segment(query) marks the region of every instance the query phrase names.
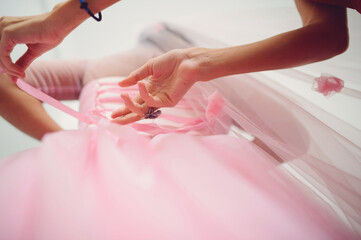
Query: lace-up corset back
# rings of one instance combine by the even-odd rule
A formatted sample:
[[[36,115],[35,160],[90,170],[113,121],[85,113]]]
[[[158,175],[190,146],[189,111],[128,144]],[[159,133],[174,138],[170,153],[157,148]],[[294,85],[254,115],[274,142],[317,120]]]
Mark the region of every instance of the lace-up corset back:
[[[223,116],[222,111],[224,104],[224,100],[218,92],[216,92],[209,97],[204,96],[199,98],[196,103],[192,102],[190,105],[190,100],[186,95],[174,108],[162,108],[162,114],[156,119],[143,119],[135,123],[129,124],[135,129],[139,131],[152,136],[164,133],[186,133],[198,135],[205,135],[227,133],[229,126],[218,126],[216,118]],[[118,77],[108,77],[91,82],[84,87],[80,97],[80,112],[87,115],[96,122],[102,119],[111,119],[110,114],[124,103],[121,97],[121,93],[127,93],[132,98],[138,94],[138,88],[135,86],[124,88],[119,87],[117,83],[122,79]],[[84,123],[79,123],[81,128],[88,125]]]

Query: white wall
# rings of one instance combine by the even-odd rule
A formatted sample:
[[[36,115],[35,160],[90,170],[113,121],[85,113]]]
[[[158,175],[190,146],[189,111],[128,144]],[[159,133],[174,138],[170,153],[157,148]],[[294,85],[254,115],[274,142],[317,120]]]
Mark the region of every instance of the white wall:
[[[140,30],[146,26],[158,21],[175,21],[179,19],[212,12],[219,13],[242,8],[265,6],[288,6],[293,5],[292,1],[286,0],[214,0],[184,0],[180,1],[172,0],[154,0],[150,1],[140,0],[123,0],[103,12],[103,19],[101,23],[96,22],[90,18],[65,39],[63,43],[55,49],[40,58],[45,59],[66,58],[77,57],[94,57],[101,56],[128,49],[132,47],[136,41]],[[25,149],[38,145],[38,141],[31,138],[22,133],[7,123],[4,119],[0,118],[0,158]],[[22,16],[39,14],[51,10],[54,5],[61,1],[55,0],[0,0],[0,16]],[[64,128],[69,129],[76,128],[77,122],[70,117],[53,109],[52,107],[46,106],[50,113]],[[13,59],[17,59],[26,48],[24,46],[17,47],[12,55]],[[66,102],[70,106],[76,108],[77,102]]]
[[[233,16],[237,15],[238,10],[250,9],[262,7],[280,7],[295,8],[292,0],[184,0],[180,1],[172,0],[123,0],[103,12],[103,21],[99,23],[89,19],[66,38],[62,44],[55,49],[40,58],[45,59],[81,57],[97,57],[129,49],[135,44],[139,33],[144,27],[158,21],[181,22],[191,28],[197,25],[198,29],[204,29],[204,31],[212,32],[210,26],[206,26],[207,21],[197,24],[188,19],[195,20],[210,16],[227,17],[227,12],[232,12]],[[0,118],[0,158],[39,144],[38,142],[23,134],[7,123],[4,119]],[[38,14],[48,11],[59,1],[55,0],[0,0],[0,16],[18,16]],[[213,37],[222,40],[227,40],[228,36],[237,33],[239,23],[248,24],[247,19],[243,19],[240,13],[238,20],[223,26],[221,34],[213,33]],[[46,106],[52,116],[66,129],[76,128],[76,121],[66,115]],[[257,14],[255,10],[256,19],[263,20],[274,15],[282,14],[282,12],[275,12],[271,10],[264,14]],[[267,27],[257,24],[257,20],[249,27],[259,31],[267,32]],[[16,58],[26,49],[19,46],[11,57]],[[353,44],[352,51],[361,50],[359,42]],[[358,33],[360,24],[351,27],[353,34]],[[361,121],[361,116],[351,117],[353,122]],[[67,102],[72,107],[77,108],[77,102]],[[238,41],[248,39],[246,35],[245,37],[233,38]],[[360,16],[356,16],[356,21],[360,20]],[[228,42],[232,45],[237,42]],[[284,25],[287,26],[287,18]]]

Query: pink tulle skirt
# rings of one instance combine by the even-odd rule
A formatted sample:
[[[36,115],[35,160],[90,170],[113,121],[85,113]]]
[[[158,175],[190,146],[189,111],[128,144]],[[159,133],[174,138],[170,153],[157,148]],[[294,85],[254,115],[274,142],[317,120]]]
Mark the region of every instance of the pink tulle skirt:
[[[45,137],[42,146],[22,152],[3,160],[0,166],[0,239],[52,240],[129,239],[220,239],[354,239],[349,230],[320,205],[306,196],[305,192],[299,189],[292,179],[281,173],[276,162],[249,141],[226,135],[202,136],[194,136],[187,134],[161,134],[152,138],[140,134],[132,128],[101,121],[98,126],[72,131],[66,131],[50,134]]]

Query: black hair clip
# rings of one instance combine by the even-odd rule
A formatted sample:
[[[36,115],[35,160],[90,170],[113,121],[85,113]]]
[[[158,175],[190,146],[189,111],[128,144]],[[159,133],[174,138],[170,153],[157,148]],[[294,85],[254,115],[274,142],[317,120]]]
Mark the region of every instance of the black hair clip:
[[[85,0],[79,0],[80,4],[81,4],[80,7],[80,8],[85,10],[89,15],[97,21],[100,22],[102,20],[102,16],[101,12],[98,13],[98,17],[96,17],[92,11],[88,8],[88,4],[89,3],[85,2]]]

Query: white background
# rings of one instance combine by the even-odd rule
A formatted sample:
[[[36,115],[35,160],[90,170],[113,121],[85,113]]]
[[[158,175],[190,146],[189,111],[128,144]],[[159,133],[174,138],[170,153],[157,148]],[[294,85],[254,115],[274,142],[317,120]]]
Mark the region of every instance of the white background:
[[[205,29],[209,30],[211,26],[207,25],[207,17],[217,30],[209,34],[216,39],[228,42],[230,44],[241,44],[238,38],[231,38],[230,34],[239,33],[239,22],[249,25],[249,34],[241,38],[250,40],[252,31],[264,31],[266,36],[278,33],[260,23],[265,22],[271,26],[273,17],[279,17],[282,12],[272,12],[273,7],[279,11],[280,7],[287,9],[294,9],[295,18],[298,18],[293,0],[183,0],[179,1],[173,0],[123,0],[103,12],[103,21],[99,23],[89,19],[68,36],[60,46],[40,58],[45,59],[51,59],[79,57],[83,58],[103,56],[131,48],[136,42],[140,31],[145,27],[159,21],[180,23],[189,28]],[[20,16],[40,14],[51,10],[54,5],[60,1],[52,0],[0,0],[0,16]],[[39,142],[25,135],[0,118],[0,158],[39,144]],[[361,105],[357,102],[351,106],[352,110],[341,112],[342,106],[335,110],[335,114],[346,115],[349,122],[354,125],[361,121]],[[66,129],[76,128],[77,122],[65,114],[46,106],[52,116]],[[256,16],[260,21],[247,22],[239,12],[248,10]],[[237,18],[236,22],[229,19],[227,25],[218,26],[215,17],[227,19],[229,13]],[[360,42],[352,42],[350,48],[352,53],[357,56],[361,54]],[[361,15],[351,10],[353,22],[361,21]],[[12,57],[17,58],[25,48],[21,47],[16,49]],[[350,25],[350,33],[359,34],[360,28]],[[290,29],[287,18],[284,18],[284,27],[278,28],[285,31]],[[254,9],[265,8],[270,10],[261,13]],[[68,102],[69,106],[76,108],[77,102]],[[336,105],[345,103],[335,97]],[[356,79],[360,80],[359,74]]]

